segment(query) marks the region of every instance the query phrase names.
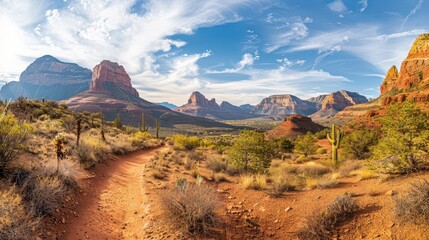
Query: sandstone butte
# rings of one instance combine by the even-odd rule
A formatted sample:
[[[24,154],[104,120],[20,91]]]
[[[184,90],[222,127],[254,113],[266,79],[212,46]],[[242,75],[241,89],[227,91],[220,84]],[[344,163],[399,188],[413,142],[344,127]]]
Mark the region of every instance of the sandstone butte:
[[[401,103],[408,100],[416,102],[419,107],[424,111],[429,112],[429,34],[423,34],[418,36],[412,45],[406,58],[402,63],[399,72],[396,66],[392,66],[388,71],[385,78],[380,87],[380,97],[368,103],[349,107],[343,111],[338,113],[335,117],[335,122],[344,122],[354,118],[358,118],[357,121],[363,121],[363,118],[371,118],[382,115],[384,111],[384,107],[394,102]]]
[[[266,134],[268,138],[295,137],[299,135],[305,134],[308,132],[316,133],[324,129],[323,126],[313,122],[311,118],[304,116],[295,114],[285,118],[283,122],[275,128],[267,132]]]

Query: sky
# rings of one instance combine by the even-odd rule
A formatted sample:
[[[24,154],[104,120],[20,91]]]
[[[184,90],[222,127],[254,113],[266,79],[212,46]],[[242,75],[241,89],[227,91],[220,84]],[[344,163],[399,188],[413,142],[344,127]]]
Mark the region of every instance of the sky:
[[[379,96],[379,87],[388,69],[393,65],[400,66],[414,40],[418,35],[429,31],[429,0],[222,0],[17,0],[0,0],[0,85],[10,81],[17,81],[21,72],[38,57],[49,54],[63,61],[76,63],[90,69],[105,59],[117,62],[125,67],[141,97],[152,102],[169,102],[182,106],[193,91],[199,91],[208,97],[238,105],[247,103],[255,104],[264,98],[276,94],[293,94],[303,99],[344,89],[357,92],[370,98]]]

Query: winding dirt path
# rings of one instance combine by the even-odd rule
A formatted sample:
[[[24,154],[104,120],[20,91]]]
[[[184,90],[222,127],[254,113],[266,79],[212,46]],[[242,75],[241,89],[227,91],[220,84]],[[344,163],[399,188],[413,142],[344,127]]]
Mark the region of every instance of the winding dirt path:
[[[65,227],[66,231],[66,235],[64,239],[69,240],[87,239],[96,240],[107,239],[111,240],[116,239],[144,239],[146,231],[144,230],[151,224],[145,218],[148,214],[150,206],[150,200],[148,194],[145,190],[145,183],[143,174],[145,164],[154,156],[156,151],[164,151],[167,147],[143,151],[122,157],[110,162],[104,166],[100,166],[97,170],[94,177],[85,181],[83,191],[78,200],[78,206],[75,217],[66,223]]]

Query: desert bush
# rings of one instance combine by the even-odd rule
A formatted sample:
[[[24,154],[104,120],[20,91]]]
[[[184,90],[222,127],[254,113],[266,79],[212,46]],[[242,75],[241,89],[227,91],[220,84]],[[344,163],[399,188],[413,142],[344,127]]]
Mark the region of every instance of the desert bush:
[[[153,137],[147,132],[142,132],[138,131],[133,134],[132,135],[128,140],[130,141],[132,146],[139,147],[143,147],[146,140],[150,139]]]
[[[96,160],[93,154],[91,146],[89,146],[86,142],[82,141],[81,142],[77,147],[76,146],[75,153],[76,155],[80,164],[86,169],[87,169],[95,165],[96,161]]]
[[[152,168],[151,175],[152,177],[156,179],[162,180],[166,178],[166,174],[162,169],[158,168],[154,168],[153,170]]]
[[[173,147],[177,150],[191,150],[196,148],[200,146],[200,143],[201,139],[195,136],[191,136],[177,135],[173,135],[172,138],[171,138],[174,143]]]
[[[6,116],[0,115],[0,177],[5,175],[5,168],[7,163],[15,159],[21,150],[25,147],[24,143],[28,137],[31,130],[31,126],[27,124],[23,123],[19,123],[14,117],[10,116]]]
[[[235,176],[240,174],[244,172],[245,172],[243,168],[239,166],[235,166],[230,164],[227,165],[226,173],[230,176]]]
[[[296,188],[295,183],[295,179],[289,175],[285,174],[280,174],[273,177],[271,187],[268,192],[271,196],[275,197],[279,197],[285,192],[291,190],[295,190]]]
[[[341,177],[345,177],[349,176],[351,172],[361,169],[363,166],[363,162],[359,161],[350,161],[350,160],[342,163],[339,168],[338,171]]]
[[[29,203],[32,209],[40,216],[47,214],[52,214],[55,210],[60,204],[63,197],[67,190],[62,179],[58,176],[50,174],[42,174],[38,175],[33,175],[27,178],[22,188],[22,193],[24,197]]]
[[[299,164],[296,170],[297,175],[298,174],[301,174],[310,177],[318,177],[326,174],[331,172],[332,171],[328,168],[322,165],[318,164],[314,162],[308,162],[308,163],[300,165]]]
[[[266,175],[258,174],[256,175],[242,175],[239,180],[241,185],[246,189],[262,190],[267,188],[267,177]]]
[[[345,135],[342,146],[343,146],[345,153],[349,155],[354,158],[360,159],[365,159],[371,156],[371,150],[373,146],[377,144],[379,137],[379,132],[373,129],[364,128],[366,129],[356,130]]]
[[[228,166],[227,162],[220,156],[218,155],[211,155],[207,156],[207,168],[217,173],[220,172],[226,171]]]
[[[30,213],[27,213],[24,202],[23,203],[22,198],[18,193],[15,188],[10,188],[12,189],[0,191],[0,239],[5,240],[21,240],[32,239],[37,232],[33,232],[32,228],[35,228],[38,224],[38,218],[32,218]]]
[[[212,187],[204,184],[191,184],[186,181],[180,181],[180,183],[176,182],[176,188],[166,192],[161,196],[161,203],[169,216],[173,224],[174,224],[178,227],[182,227],[186,231],[192,234],[206,234],[216,222],[216,218],[214,212],[219,203],[218,197]]]
[[[318,188],[319,189],[335,188],[338,184],[338,181],[335,179],[330,178],[326,177],[322,177],[320,178],[307,178],[306,181],[306,186],[310,189]]]
[[[295,151],[302,154],[306,157],[315,153],[316,153],[317,148],[318,148],[316,144],[316,140],[313,135],[309,132],[305,135],[298,136],[295,142]]]
[[[189,158],[186,158],[184,161],[184,167],[186,170],[190,170],[194,168],[195,168],[196,164],[196,161]]]
[[[273,151],[272,146],[269,142],[265,140],[264,134],[249,130],[242,130],[239,135],[239,136],[235,141],[233,146],[229,149],[228,154],[231,164],[242,168],[246,171],[257,172],[262,172],[269,168]]]
[[[429,129],[429,125],[427,121],[428,117],[426,113],[424,113],[411,102],[406,102],[399,104],[393,104],[388,107],[386,115],[379,120],[382,125],[383,136],[373,150],[373,157],[368,162],[371,167],[381,172],[390,173],[397,173],[401,174],[406,173],[420,169],[423,163],[427,163],[428,155]]]
[[[429,180],[422,180],[411,183],[409,187],[403,194],[395,196],[393,198],[395,205],[395,215],[397,219],[404,222],[408,222],[429,224]]]
[[[327,153],[327,149],[323,148],[318,148],[316,151],[317,154],[326,154]]]
[[[357,210],[357,206],[353,198],[349,194],[344,196],[337,196],[331,204],[323,211],[317,210],[310,215],[305,219],[304,227],[298,232],[298,236],[300,239],[309,240],[332,239],[332,229],[339,223],[347,219]]]

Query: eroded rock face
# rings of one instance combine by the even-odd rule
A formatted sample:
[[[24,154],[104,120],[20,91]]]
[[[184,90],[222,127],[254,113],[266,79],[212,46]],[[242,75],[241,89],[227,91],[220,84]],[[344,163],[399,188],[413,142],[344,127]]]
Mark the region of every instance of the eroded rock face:
[[[90,70],[79,66],[73,63],[66,63],[59,60],[49,55],[47,55],[37,59],[27,67],[25,71],[21,75],[19,81],[22,83],[40,86],[46,86],[58,84],[63,84],[65,85],[70,84],[89,83],[92,74]]]
[[[307,101],[306,100],[302,100],[295,96],[287,94],[283,95],[273,95],[269,97],[262,100],[259,104],[255,106],[254,113],[265,115],[280,115],[285,116],[293,114],[297,114],[308,115],[313,113],[317,110],[316,103]]]
[[[368,102],[367,98],[357,93],[343,90],[342,90],[330,94],[326,96],[322,103],[321,108],[321,110],[327,110],[332,108],[338,111],[340,111],[349,106],[353,106],[354,105],[363,103]]]
[[[137,90],[133,88],[131,84],[131,80],[129,76],[125,70],[124,67],[115,62],[112,62],[107,60],[103,60],[100,64],[96,65],[93,69],[93,72],[91,84],[89,91],[92,92],[106,92],[112,91],[111,87],[113,86],[118,87],[124,91],[128,94],[135,97],[139,97]]]
[[[238,107],[233,105],[228,102],[224,101],[219,105],[217,104],[215,99],[208,100],[204,95],[199,92],[193,92],[189,98],[188,103],[182,106],[175,109],[176,111],[184,113],[193,116],[224,120],[231,120],[244,119],[253,117],[258,116],[251,113],[245,111]]]
[[[81,67],[76,64],[63,62],[51,56],[47,55],[37,59],[26,68],[24,72],[20,76],[20,80],[10,82],[1,88],[0,93],[3,99],[15,99],[21,96],[27,97],[31,99],[41,99],[42,97],[48,100],[63,100],[80,93],[88,90],[92,74],[91,70]]]
[[[324,127],[314,122],[308,117],[300,115],[290,115],[292,116],[284,118],[284,122],[275,128],[267,132],[267,136],[270,138],[295,137],[309,132],[315,133],[324,129]]]
[[[393,88],[406,91],[420,88],[425,87],[429,85],[429,34],[423,34],[417,37],[412,46],[406,59],[402,62],[399,74],[395,74],[394,70],[388,72],[385,81],[381,87],[381,95]],[[395,81],[395,75],[397,75],[397,79]]]
[[[382,95],[391,90],[395,85],[399,75],[399,73],[397,68],[394,64],[389,70],[387,73],[385,78],[381,86],[380,87],[380,94]]]

